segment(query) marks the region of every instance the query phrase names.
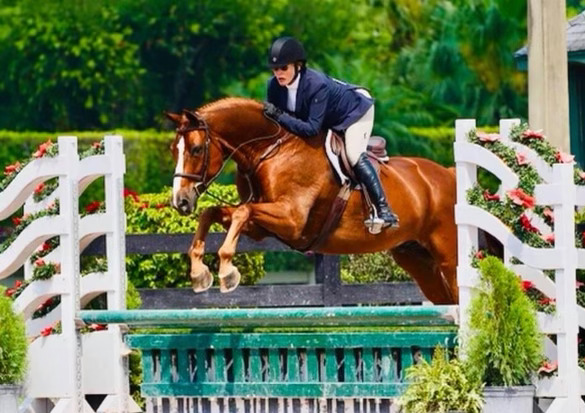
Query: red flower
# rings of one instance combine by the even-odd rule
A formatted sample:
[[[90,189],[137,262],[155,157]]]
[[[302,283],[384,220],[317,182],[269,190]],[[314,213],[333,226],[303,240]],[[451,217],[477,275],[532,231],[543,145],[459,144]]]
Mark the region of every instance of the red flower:
[[[34,263],[35,266],[40,267],[45,265],[45,263],[43,259],[42,258],[38,258]]]
[[[41,251],[47,251],[51,249],[51,246],[49,242],[46,241],[42,244]]]
[[[552,298],[547,297],[545,296],[539,300],[539,303],[542,305],[547,305],[555,303],[556,300]]]
[[[139,200],[138,194],[136,192],[129,189],[125,188],[123,193],[124,197],[126,197],[131,196],[135,202],[138,202]]]
[[[15,162],[14,164],[6,166],[4,170],[4,174],[7,175],[9,175],[13,173],[18,171],[21,167],[21,163],[19,162]]]
[[[553,242],[554,244],[555,236],[554,238],[554,233],[549,233],[551,234],[543,235],[539,236],[545,241],[552,244]]]
[[[91,213],[95,212],[96,211],[100,208],[101,204],[101,202],[99,201],[93,201],[85,207],[86,212]]]
[[[525,208],[530,208],[534,207],[535,203],[534,197],[531,196],[525,193],[522,189],[518,188],[519,189],[514,189],[506,192],[508,197],[512,200],[512,202]]]
[[[484,199],[487,201],[500,201],[500,196],[497,194],[490,194],[488,190],[485,190],[483,194]]]
[[[92,148],[96,149],[100,149],[101,147],[101,142],[97,141],[99,142],[95,142],[91,144]]]
[[[522,283],[522,289],[525,291],[534,287],[534,285],[531,281],[525,280],[523,280]]]
[[[164,204],[160,203],[161,204],[157,204],[156,207],[158,209],[162,209],[166,207],[168,205]]]
[[[529,164],[529,162],[525,154],[523,154],[519,152],[517,152],[516,155],[516,160],[519,166],[520,165],[524,165]]]
[[[481,260],[485,258],[485,256],[482,250],[480,250],[475,254],[475,258],[478,258],[476,259]]]
[[[43,183],[41,183],[34,189],[34,193],[38,195],[38,194],[42,193],[42,192],[45,188],[45,184]]]
[[[37,151],[33,153],[33,157],[35,158],[39,158],[45,155],[47,151],[53,144],[53,143],[49,140],[40,145]]]
[[[7,297],[13,297],[11,296],[15,293],[15,289],[11,288],[9,288],[5,291],[4,295]]]
[[[12,221],[15,227],[16,226],[17,226],[21,224],[22,220],[22,218],[20,217],[14,217],[13,216]]]
[[[20,288],[22,285],[22,281],[18,280],[16,281],[15,282],[14,287],[16,288]]]
[[[537,131],[533,131],[533,130],[528,129],[522,133],[521,138],[526,139],[536,139],[540,140],[544,139],[544,135],[542,134],[542,130]]]
[[[568,154],[560,151],[555,154],[555,159],[560,163],[570,163],[574,162],[574,155]]]
[[[532,225],[530,219],[524,214],[522,214],[520,218],[520,222],[522,226],[522,228],[529,232],[538,233],[540,233],[538,229]]]
[[[100,324],[94,323],[89,326],[89,329],[93,331],[97,331],[106,330],[107,328],[108,327],[104,324]]]
[[[144,209],[149,207],[149,206],[148,202],[143,202],[139,207],[140,209]]]
[[[477,135],[478,139],[482,142],[494,142],[499,140],[500,138],[499,134],[494,133],[490,134],[489,134],[482,132],[478,132]]]
[[[53,327],[51,326],[49,326],[45,328],[40,332],[41,336],[46,336],[50,335],[53,331]]]

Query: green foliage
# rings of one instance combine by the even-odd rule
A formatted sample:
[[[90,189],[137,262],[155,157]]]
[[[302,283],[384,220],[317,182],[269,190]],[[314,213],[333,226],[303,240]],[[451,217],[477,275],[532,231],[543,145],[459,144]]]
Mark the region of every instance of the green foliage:
[[[405,281],[410,281],[411,277],[400,267],[399,267],[388,253],[383,252],[377,253],[349,255],[346,260],[342,260],[341,271],[341,278],[344,283],[367,283],[382,282]]]
[[[468,367],[475,377],[488,385],[505,386],[527,385],[543,360],[542,345],[542,335],[539,330],[534,307],[522,289],[520,279],[499,260],[494,257],[487,257],[480,262],[480,286],[470,305],[469,341],[467,356]]]
[[[25,331],[25,326],[23,318],[14,312],[12,306],[12,300],[4,294],[4,289],[0,287],[0,384],[20,384],[24,379],[26,371],[27,348],[28,344]]]
[[[194,234],[197,226],[197,217],[204,208],[217,205],[217,201],[205,193],[199,200],[194,216],[180,216],[170,205],[171,190],[167,187],[163,192],[156,194],[143,194],[135,199],[131,196],[126,197],[125,209],[127,218],[127,233],[187,233]],[[129,255],[126,259],[126,265],[128,277],[137,288],[180,287],[190,287],[190,280],[188,274],[188,261],[185,254],[166,254],[138,255]],[[240,271],[242,275],[242,284],[253,284],[259,279],[264,276],[263,257],[262,253],[243,253],[234,255],[234,264]],[[213,184],[207,191],[228,202],[238,202],[238,196],[234,185],[225,185]],[[204,261],[215,273],[219,264],[217,254],[206,254]],[[222,227],[218,224],[213,224],[211,231],[221,231]]]
[[[449,360],[444,348],[437,347],[434,352],[434,356],[430,364],[423,359],[418,363],[408,368],[406,372],[406,379],[410,383],[398,402],[404,407],[405,413],[445,413],[455,411],[470,413],[481,413],[483,406],[482,384],[467,373],[464,365],[456,358]]]
[[[64,2],[42,2],[21,1],[15,8],[4,10],[9,23],[0,25],[0,60],[4,63],[0,68],[0,75],[4,81],[0,85],[0,127],[21,130],[33,128],[43,130],[108,127],[134,122],[138,115],[137,111],[143,99],[139,86],[145,71],[138,58],[139,46],[130,40],[131,29],[124,25],[116,8],[103,4]]]

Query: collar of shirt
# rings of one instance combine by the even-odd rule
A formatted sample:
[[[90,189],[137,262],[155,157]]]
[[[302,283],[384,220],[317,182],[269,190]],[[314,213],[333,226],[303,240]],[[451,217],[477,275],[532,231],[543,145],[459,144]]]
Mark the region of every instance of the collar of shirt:
[[[296,79],[290,84],[285,86],[288,88],[287,104],[288,111],[295,112],[296,104],[296,100],[297,92],[301,75],[300,72],[296,77]]]

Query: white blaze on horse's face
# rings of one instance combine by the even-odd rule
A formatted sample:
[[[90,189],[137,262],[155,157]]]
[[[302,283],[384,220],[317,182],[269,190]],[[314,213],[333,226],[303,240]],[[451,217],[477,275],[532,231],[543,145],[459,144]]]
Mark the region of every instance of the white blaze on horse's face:
[[[171,202],[173,207],[182,215],[187,215],[191,213],[196,206],[197,198],[193,187],[195,183],[190,179],[176,175],[189,172],[185,166],[186,162],[186,152],[185,137],[181,135],[176,143],[176,149],[177,163],[175,169],[175,176],[173,180],[173,185],[172,198]]]

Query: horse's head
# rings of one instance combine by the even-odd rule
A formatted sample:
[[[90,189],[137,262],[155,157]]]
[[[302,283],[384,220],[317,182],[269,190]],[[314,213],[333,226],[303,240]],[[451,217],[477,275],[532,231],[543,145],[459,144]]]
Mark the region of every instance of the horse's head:
[[[171,149],[176,166],[173,181],[172,205],[182,215],[189,215],[196,207],[198,197],[204,192],[207,186],[220,170],[223,162],[221,147],[212,139],[208,124],[198,113],[184,110],[182,114],[167,113],[166,116],[176,124],[176,136],[171,145]]]

